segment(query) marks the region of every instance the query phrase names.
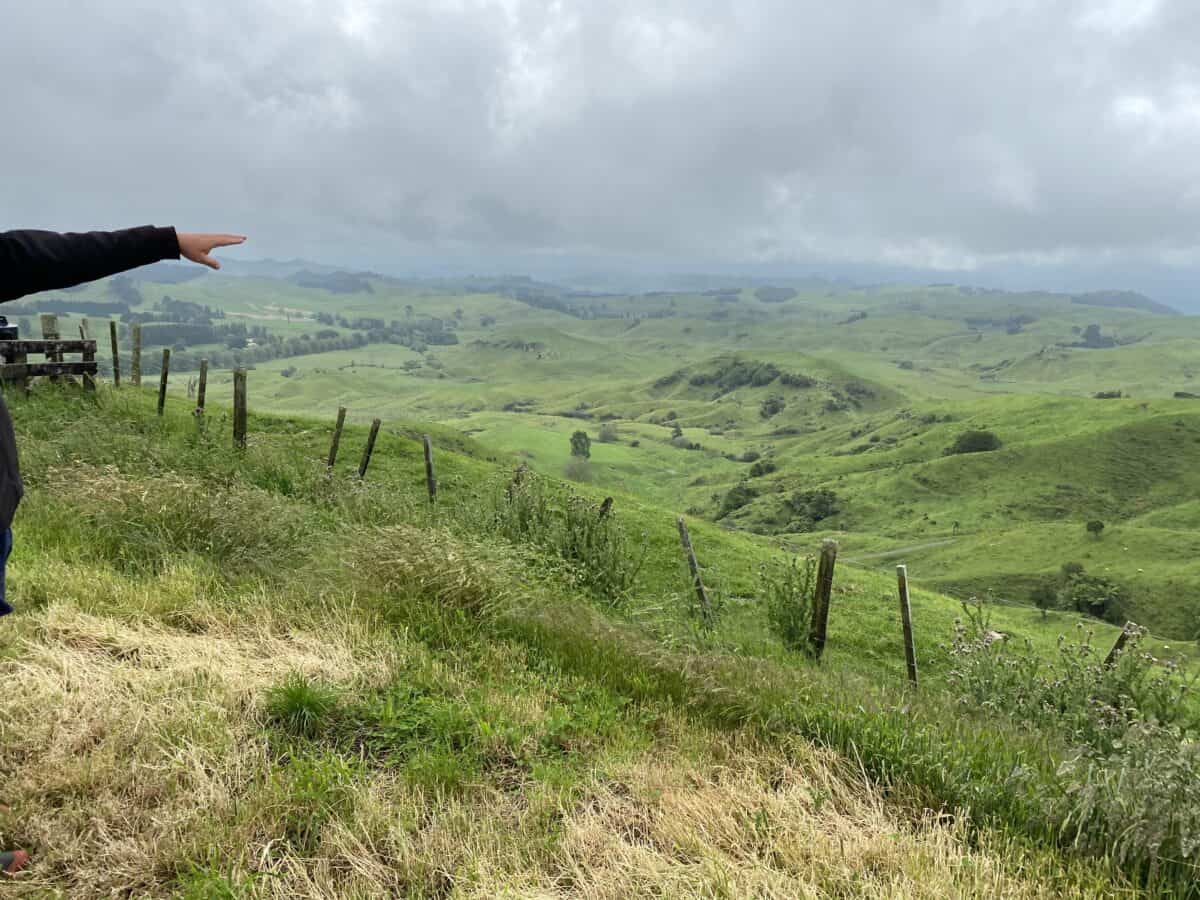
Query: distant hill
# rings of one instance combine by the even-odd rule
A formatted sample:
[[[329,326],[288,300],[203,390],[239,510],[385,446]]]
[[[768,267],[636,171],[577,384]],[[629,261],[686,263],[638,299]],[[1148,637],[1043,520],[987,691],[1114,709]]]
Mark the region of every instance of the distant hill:
[[[250,260],[231,259],[222,261],[222,272],[233,276],[256,278],[274,278],[285,279],[302,271],[306,271],[325,274],[340,271],[339,267],[297,258],[290,260],[276,260],[272,259]]]
[[[167,263],[156,263],[137,270],[130,275],[134,280],[164,284],[179,284],[189,282],[205,276],[208,270],[202,267],[191,264]]]
[[[322,289],[341,294],[360,293],[374,293],[373,289],[367,278],[361,275],[343,271],[320,273],[308,270],[304,270],[288,276],[286,280],[300,287]]]
[[[1076,304],[1101,307],[1134,309],[1164,315],[1181,315],[1181,311],[1153,300],[1140,293],[1131,291],[1095,291],[1071,296],[1072,302]]]

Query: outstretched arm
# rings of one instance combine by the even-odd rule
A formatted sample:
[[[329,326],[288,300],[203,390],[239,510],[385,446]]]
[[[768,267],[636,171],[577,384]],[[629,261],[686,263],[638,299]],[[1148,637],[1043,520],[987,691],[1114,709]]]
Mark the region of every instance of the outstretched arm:
[[[0,234],[0,302],[45,290],[66,288],[162,260],[184,258],[218,269],[220,265],[209,255],[214,248],[241,243],[245,237],[231,235],[177,234],[174,228],[145,227],[117,231],[62,234],[45,231],[13,231]]]

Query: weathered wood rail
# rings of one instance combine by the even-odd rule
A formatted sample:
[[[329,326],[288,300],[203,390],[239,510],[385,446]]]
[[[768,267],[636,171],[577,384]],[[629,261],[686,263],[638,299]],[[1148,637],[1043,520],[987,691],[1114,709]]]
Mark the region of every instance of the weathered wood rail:
[[[49,377],[57,379],[65,376],[81,378],[85,389],[94,390],[98,367],[96,356],[96,341],[49,339],[35,340],[21,339],[0,342],[0,382],[14,383],[24,390],[28,390],[30,379],[38,377]],[[64,361],[66,354],[79,354],[82,358],[78,361]],[[29,361],[31,355],[44,357],[44,361]]]

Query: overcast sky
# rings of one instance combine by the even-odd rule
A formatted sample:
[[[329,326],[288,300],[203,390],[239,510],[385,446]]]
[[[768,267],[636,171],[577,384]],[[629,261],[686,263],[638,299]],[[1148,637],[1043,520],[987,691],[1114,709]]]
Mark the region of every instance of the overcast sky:
[[[699,269],[727,262],[867,263],[952,272],[1009,265],[1035,271],[1191,271],[1200,261],[1200,6],[1193,0],[677,0],[429,0],[208,0],[204,2],[39,0],[6,6],[0,37],[0,192],[7,227],[90,228],[150,222],[249,233],[245,256],[304,257],[382,267],[417,256],[492,259],[538,255],[682,262]]]

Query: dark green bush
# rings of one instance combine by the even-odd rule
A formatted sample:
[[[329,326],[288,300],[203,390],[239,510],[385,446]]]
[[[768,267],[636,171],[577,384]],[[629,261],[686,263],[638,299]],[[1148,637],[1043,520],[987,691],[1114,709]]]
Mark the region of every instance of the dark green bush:
[[[944,451],[945,455],[961,454],[993,451],[998,449],[1001,445],[1000,439],[993,432],[984,430],[969,430],[959,435],[953,444]]]

